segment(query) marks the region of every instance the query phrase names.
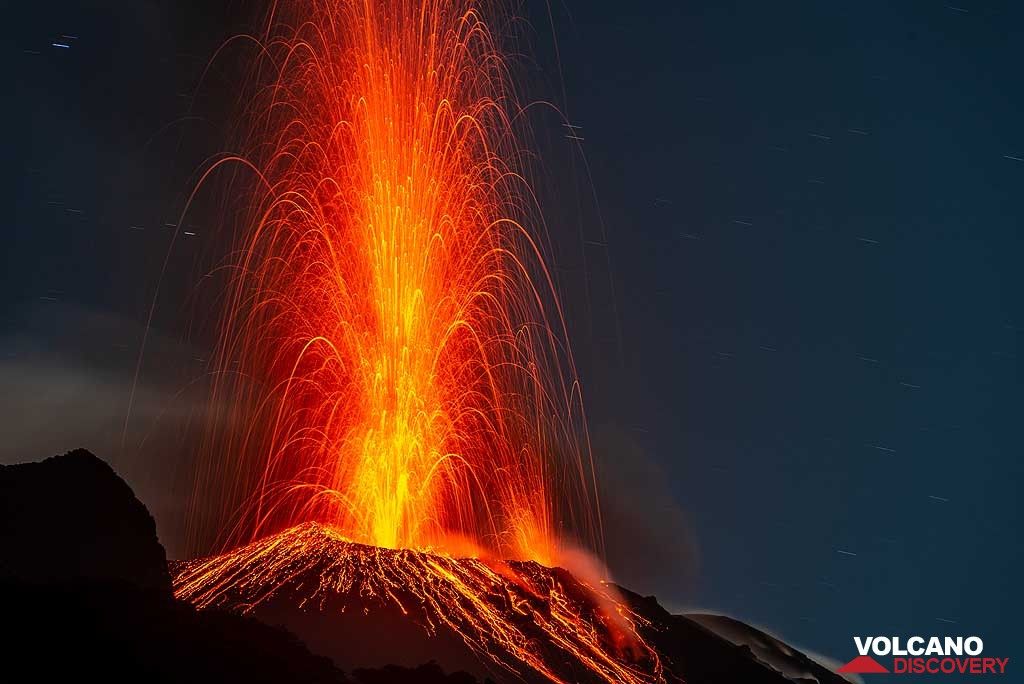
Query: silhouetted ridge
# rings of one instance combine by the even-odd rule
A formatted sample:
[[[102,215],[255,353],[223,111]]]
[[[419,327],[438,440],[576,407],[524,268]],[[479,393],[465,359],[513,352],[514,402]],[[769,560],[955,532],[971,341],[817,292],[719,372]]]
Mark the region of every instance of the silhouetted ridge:
[[[123,581],[142,588],[170,594],[171,586],[164,549],[157,539],[155,521],[127,484],[104,462],[85,450],[80,449],[39,462],[0,467],[0,578],[30,582]]]

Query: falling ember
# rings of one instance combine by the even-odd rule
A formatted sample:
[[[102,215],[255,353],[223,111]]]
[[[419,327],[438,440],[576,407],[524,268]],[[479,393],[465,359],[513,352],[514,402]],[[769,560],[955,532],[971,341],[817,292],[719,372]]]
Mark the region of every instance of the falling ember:
[[[474,648],[486,652],[521,637],[489,600],[498,577],[483,561],[453,561],[454,557],[512,558],[556,565],[567,547],[599,545],[600,522],[578,386],[553,280],[545,264],[546,240],[532,190],[522,130],[525,113],[515,96],[507,60],[482,14],[502,16],[493,3],[468,0],[295,0],[276,3],[258,47],[242,140],[244,154],[218,161],[213,168],[244,167],[258,179],[241,215],[215,367],[214,405],[223,411],[205,443],[194,500],[193,530],[225,529],[228,554],[188,565],[175,579],[178,594],[201,605],[221,605],[253,582],[272,594],[284,566],[301,565],[329,548],[335,568],[347,555],[365,556],[367,548],[394,549],[386,573],[373,564],[367,582],[398,578],[438,612],[429,621],[469,619]],[[598,611],[611,626],[603,641],[594,637],[593,621],[572,610],[544,627],[546,636],[604,680],[645,680],[618,660],[612,642],[639,643],[632,623],[603,589]],[[545,674],[544,658],[519,646],[506,650],[510,659]],[[438,586],[451,595],[446,603],[432,593]],[[267,568],[264,543],[277,560]],[[461,614],[441,616],[447,605]]]

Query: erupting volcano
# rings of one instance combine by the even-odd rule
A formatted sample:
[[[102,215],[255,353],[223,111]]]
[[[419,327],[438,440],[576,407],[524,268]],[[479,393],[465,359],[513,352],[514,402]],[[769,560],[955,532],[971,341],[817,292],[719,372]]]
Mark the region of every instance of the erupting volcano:
[[[633,617],[602,584],[548,569],[584,549],[600,551],[600,522],[579,389],[553,277],[547,266],[548,242],[532,188],[524,110],[516,95],[508,58],[487,21],[504,18],[499,6],[468,0],[298,0],[274,4],[252,68],[252,97],[246,100],[240,155],[220,159],[212,169],[241,168],[258,179],[239,215],[215,370],[214,406],[226,407],[206,441],[195,492],[193,529],[197,538],[216,528],[227,553],[178,568],[176,593],[200,606],[217,605],[249,610],[280,594],[327,609],[352,593],[394,603],[430,632],[442,625],[456,632],[474,652],[519,675],[632,682],[661,678],[657,656],[638,638]]]

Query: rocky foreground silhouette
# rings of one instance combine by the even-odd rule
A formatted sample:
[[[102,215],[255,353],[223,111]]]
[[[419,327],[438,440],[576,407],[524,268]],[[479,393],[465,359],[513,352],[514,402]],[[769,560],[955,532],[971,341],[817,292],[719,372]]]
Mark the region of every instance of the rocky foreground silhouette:
[[[217,608],[199,610],[174,598],[166,555],[158,540],[154,520],[129,487],[107,464],[82,449],[40,462],[0,467],[0,592],[7,618],[4,671],[11,681],[53,681],[91,677],[142,682],[353,682],[384,684],[392,682],[471,684],[482,680],[541,681],[525,672],[515,677],[456,647],[459,639],[431,637],[399,613],[364,610],[328,611],[276,601],[271,609],[245,616]],[[620,596],[645,622],[641,636],[658,651],[666,680],[702,684],[842,684],[845,680],[775,638],[727,617],[671,615],[654,600],[620,588]]]

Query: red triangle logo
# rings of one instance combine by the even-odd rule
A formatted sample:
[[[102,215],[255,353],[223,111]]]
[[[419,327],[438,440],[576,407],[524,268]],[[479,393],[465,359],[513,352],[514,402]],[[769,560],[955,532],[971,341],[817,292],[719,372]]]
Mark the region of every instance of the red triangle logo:
[[[837,673],[886,673],[890,672],[886,668],[869,656],[864,655],[855,658],[841,668],[837,670]]]

